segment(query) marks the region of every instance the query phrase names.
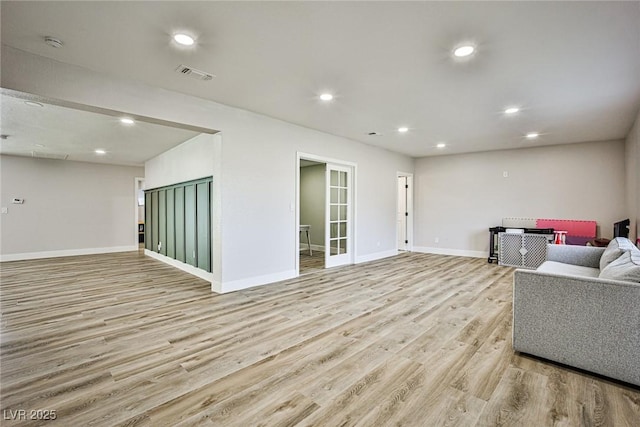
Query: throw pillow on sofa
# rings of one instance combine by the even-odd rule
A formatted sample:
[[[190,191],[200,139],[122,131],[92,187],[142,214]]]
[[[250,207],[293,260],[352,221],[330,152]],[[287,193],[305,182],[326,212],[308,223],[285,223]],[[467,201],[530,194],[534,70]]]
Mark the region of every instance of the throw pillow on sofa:
[[[631,250],[622,254],[620,257],[609,264],[601,271],[599,277],[605,279],[625,281],[640,283],[640,251],[635,251]]]
[[[633,249],[637,249],[629,239],[622,237],[616,237],[610,242],[600,258],[600,271],[607,267],[610,263],[616,260],[625,252],[630,251]]]

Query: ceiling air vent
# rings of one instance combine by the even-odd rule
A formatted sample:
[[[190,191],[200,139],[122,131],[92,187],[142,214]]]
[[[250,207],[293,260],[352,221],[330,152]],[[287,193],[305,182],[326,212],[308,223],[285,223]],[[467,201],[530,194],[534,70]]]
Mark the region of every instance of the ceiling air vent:
[[[204,81],[208,81],[213,79],[214,75],[201,70],[190,67],[183,65],[179,65],[175,71],[184,75],[187,75],[196,79]]]
[[[31,151],[31,155],[32,157],[49,159],[66,160],[69,156],[68,154],[47,153],[35,151]]]

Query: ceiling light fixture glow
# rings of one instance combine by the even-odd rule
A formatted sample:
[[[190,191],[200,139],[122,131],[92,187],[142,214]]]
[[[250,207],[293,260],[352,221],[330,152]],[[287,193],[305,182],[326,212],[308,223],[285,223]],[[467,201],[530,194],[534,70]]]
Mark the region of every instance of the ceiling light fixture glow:
[[[444,143],[438,143],[436,146],[436,147],[441,149],[446,147],[446,144]]]
[[[102,149],[96,149],[95,152],[96,154],[101,155],[105,155],[106,153],[106,151]]]
[[[526,134],[526,138],[530,139],[534,139],[539,137],[539,133],[535,132],[531,132]]]
[[[32,107],[43,107],[43,104],[40,103],[35,101],[25,101],[25,104]]]
[[[399,131],[397,132],[404,133],[408,132],[409,128],[407,127],[399,127],[397,130]]]
[[[135,123],[133,119],[129,118],[122,118],[120,119],[121,123],[128,125],[131,125]]]
[[[322,93],[319,98],[324,101],[331,101],[333,99],[333,95],[329,93]]]
[[[505,115],[506,114],[514,114],[520,111],[521,110],[517,107],[510,107],[504,110]]]
[[[471,45],[464,45],[456,48],[453,53],[456,57],[466,57],[474,53],[475,49],[475,47]]]
[[[185,46],[191,46],[195,43],[195,39],[192,37],[186,34],[182,33],[178,33],[173,36],[173,39],[179,44]]]

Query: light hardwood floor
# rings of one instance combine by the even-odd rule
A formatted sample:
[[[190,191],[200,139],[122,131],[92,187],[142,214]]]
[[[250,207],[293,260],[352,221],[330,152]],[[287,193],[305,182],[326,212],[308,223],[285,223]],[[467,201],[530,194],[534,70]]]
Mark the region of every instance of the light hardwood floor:
[[[321,251],[313,251],[311,256],[306,249],[305,251],[300,251],[299,260],[299,271],[300,275],[307,274],[313,272],[317,272],[324,269],[325,259],[324,261],[325,253]]]
[[[224,295],[211,294],[209,284],[135,252],[130,253],[5,263],[1,265],[1,333],[0,337],[2,425],[121,426],[283,426],[290,425],[311,426],[639,426],[640,416],[640,392],[637,388],[512,352],[511,345],[511,303],[512,269],[489,264],[485,260],[409,253],[371,263],[315,272],[294,280]],[[45,422],[12,420],[21,411],[54,410],[58,419]]]

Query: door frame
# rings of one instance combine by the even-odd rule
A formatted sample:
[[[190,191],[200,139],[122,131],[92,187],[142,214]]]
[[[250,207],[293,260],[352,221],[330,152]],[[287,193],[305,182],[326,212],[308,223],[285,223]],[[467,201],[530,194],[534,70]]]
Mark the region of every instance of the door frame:
[[[349,264],[355,264],[357,248],[357,223],[356,219],[357,215],[357,163],[298,151],[296,153],[296,170],[295,205],[290,206],[292,210],[295,209],[295,217],[292,229],[295,237],[295,268],[296,278],[300,275],[299,267],[300,259],[300,235],[299,231],[300,217],[300,160],[308,160],[326,164],[332,164],[338,166],[346,167],[351,169],[350,180],[352,201],[351,199],[349,222],[351,233],[351,240],[348,244],[348,248],[350,255],[349,260]],[[325,207],[328,206],[328,200],[325,200]]]
[[[352,242],[351,215],[351,211],[350,207],[353,202],[353,196],[351,192],[353,168],[333,163],[327,163],[325,169],[325,264],[325,268],[353,264],[353,258],[350,252],[353,247]],[[331,171],[337,171],[338,173],[345,172],[347,177],[347,183],[346,187],[347,191],[347,207],[346,236],[347,244],[346,251],[343,255],[339,251],[332,255],[331,240],[331,202]],[[340,236],[337,237],[338,243],[341,239]],[[339,231],[339,224],[337,224],[337,231]]]
[[[141,187],[144,193],[145,187],[145,177],[134,177],[134,189],[135,209],[134,213],[135,235],[135,246],[139,249],[138,225],[139,223],[138,213],[139,209],[138,200],[138,191]],[[144,214],[142,218],[147,218]],[[146,210],[146,202],[144,208]],[[146,239],[145,241],[145,248],[146,246]],[[145,225],[145,231],[146,229],[146,223]]]
[[[406,196],[406,208],[408,213],[406,225],[406,238],[407,242],[405,251],[413,251],[413,237],[414,215],[413,193],[414,183],[414,177],[413,173],[404,172],[398,171],[396,177],[396,190],[397,194],[396,201],[396,207],[400,196],[398,193],[398,179],[405,176],[407,179],[408,190]],[[401,250],[398,246],[398,237],[397,226],[396,228],[396,250]]]

